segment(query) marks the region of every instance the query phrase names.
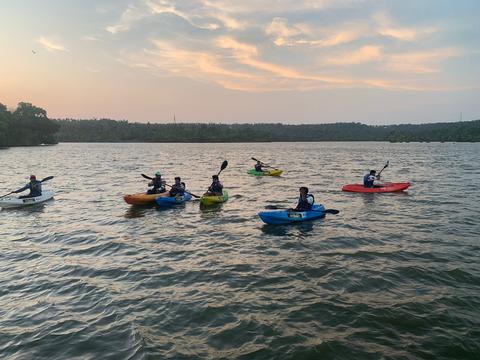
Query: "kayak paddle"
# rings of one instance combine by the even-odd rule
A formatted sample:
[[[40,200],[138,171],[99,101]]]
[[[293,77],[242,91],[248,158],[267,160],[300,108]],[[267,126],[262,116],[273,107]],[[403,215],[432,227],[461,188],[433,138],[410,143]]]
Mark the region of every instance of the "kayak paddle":
[[[54,176],[49,176],[39,181],[43,183],[44,182],[50,180],[54,178]],[[13,191],[9,192],[9,193],[2,196],[0,196],[0,199],[5,197],[11,194],[15,193],[15,191]]]
[[[220,173],[228,166],[228,161],[226,160],[225,159],[222,163],[220,170],[217,175],[217,176],[221,174]]]
[[[188,191],[184,190],[184,192],[189,194],[196,198],[201,198],[201,196],[196,195]],[[165,185],[171,188],[174,186],[167,184],[166,184]]]
[[[2,196],[0,196],[0,199],[5,197],[9,195],[14,193],[14,191],[13,191],[11,192],[10,192]]]
[[[320,212],[324,212],[330,214],[337,214],[341,211],[334,209],[325,209],[324,211],[316,210],[309,210],[307,211]],[[289,210],[291,209],[279,208],[278,206],[274,205],[269,205],[265,206],[266,209],[277,210]],[[300,210],[299,212],[301,212]]]
[[[152,180],[153,180],[153,178],[142,173],[141,176],[145,178],[145,179]],[[184,191],[187,193],[191,195],[196,198],[200,198],[200,196],[194,194],[188,191]],[[165,183],[166,186],[172,187],[173,186]]]
[[[378,174],[376,175],[377,179],[380,179],[380,176],[383,170],[387,168],[389,165],[389,161],[388,159],[384,167],[380,170]]]
[[[265,166],[268,167],[272,168],[276,170],[278,170],[277,168],[264,163],[261,161],[253,157],[250,158],[253,160],[259,162]]]

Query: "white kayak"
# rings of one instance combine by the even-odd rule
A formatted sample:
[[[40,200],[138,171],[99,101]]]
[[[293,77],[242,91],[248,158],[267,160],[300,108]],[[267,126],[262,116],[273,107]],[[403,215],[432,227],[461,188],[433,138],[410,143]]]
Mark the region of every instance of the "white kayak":
[[[28,206],[37,204],[42,203],[49,200],[53,198],[54,194],[52,191],[46,190],[42,190],[42,196],[25,198],[21,199],[15,196],[11,196],[0,199],[0,207],[5,209],[10,208],[16,208]]]

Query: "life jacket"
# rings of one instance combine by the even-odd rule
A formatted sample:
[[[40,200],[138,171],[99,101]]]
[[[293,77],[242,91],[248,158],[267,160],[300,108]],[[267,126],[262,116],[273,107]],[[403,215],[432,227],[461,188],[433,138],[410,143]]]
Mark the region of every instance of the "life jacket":
[[[366,174],[363,179],[363,183],[365,187],[373,187],[374,185],[375,177],[374,175]]]
[[[298,211],[306,211],[311,210],[312,207],[315,202],[314,194],[308,193],[305,199],[302,199],[300,196],[298,202],[296,209]],[[308,200],[310,198],[314,199],[313,200],[311,205]]]
[[[37,180],[33,181],[35,182],[30,182],[29,187],[30,191],[30,195],[33,197],[41,196],[42,194],[42,182]]]
[[[152,182],[153,188],[151,191],[154,193],[160,193],[165,192],[165,188],[163,183],[163,179],[161,177],[159,178],[156,177],[152,179]]]
[[[170,195],[173,196],[179,195],[180,196],[184,195],[185,191],[185,188],[183,184],[174,184],[171,189],[170,191]]]
[[[221,182],[219,181],[213,181],[211,185],[208,190],[209,192],[218,193],[222,193],[223,191],[223,186]]]

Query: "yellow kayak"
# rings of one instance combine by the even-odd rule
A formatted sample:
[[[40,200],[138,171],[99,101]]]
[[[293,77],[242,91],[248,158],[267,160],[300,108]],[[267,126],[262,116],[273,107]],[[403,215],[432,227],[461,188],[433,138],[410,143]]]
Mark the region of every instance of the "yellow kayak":
[[[225,202],[227,201],[229,196],[227,191],[225,190],[223,190],[223,195],[219,196],[207,196],[203,195],[200,199],[201,204],[206,205],[212,205]]]
[[[277,169],[268,170],[264,171],[256,171],[255,169],[251,169],[247,171],[248,174],[256,176],[280,176],[283,172],[283,170]]]
[[[128,194],[124,196],[124,199],[126,203],[133,205],[145,205],[154,203],[157,198],[163,197],[167,197],[169,196],[169,192],[167,191],[163,193],[153,194],[140,193],[132,194]]]

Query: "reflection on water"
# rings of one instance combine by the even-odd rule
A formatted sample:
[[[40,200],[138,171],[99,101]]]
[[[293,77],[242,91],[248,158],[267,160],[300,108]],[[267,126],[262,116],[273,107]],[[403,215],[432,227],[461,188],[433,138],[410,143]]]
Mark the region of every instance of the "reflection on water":
[[[284,225],[270,225],[264,224],[261,228],[262,232],[267,235],[278,236],[283,237],[288,236],[286,237],[302,238],[308,236],[311,231],[312,231],[314,226],[314,222],[319,224],[316,226],[320,226],[321,220],[320,218],[319,220],[288,224]]]
[[[36,213],[40,213],[44,211],[45,207],[46,206],[50,203],[54,201],[54,199],[50,199],[45,202],[44,202],[37,204],[14,208],[2,208],[1,211],[13,213],[18,213],[19,217],[21,214]]]
[[[254,144],[100,144],[62,144],[53,147],[15,148],[0,152],[0,160],[6,171],[0,173],[0,194],[22,186],[25,176],[33,172],[38,176],[56,175],[45,187],[55,190],[56,201],[28,208],[0,212],[0,359],[358,359],[389,358],[476,359],[480,350],[474,330],[480,328],[480,279],[479,256],[480,144],[300,143],[258,143]],[[195,194],[202,194],[210,184],[211,170],[220,166],[219,153],[230,161],[220,177],[231,198],[225,203],[205,208],[196,200],[169,208],[127,206],[122,195],[145,190],[145,182],[138,174],[161,170],[169,184],[178,174]],[[299,185],[308,186],[318,202],[341,213],[309,222],[278,226],[264,226],[257,214],[270,204],[285,209],[296,205]],[[343,184],[358,183],[370,168],[379,168],[390,158],[390,165],[381,175],[388,181],[411,181],[414,185],[404,194],[351,194],[340,191]],[[252,156],[285,170],[281,178],[248,176],[245,171],[253,167]],[[167,162],[151,159],[172,159]]]
[[[205,205],[201,203],[200,203],[199,207],[201,211],[201,216],[205,218],[217,217],[220,214],[223,207],[224,203],[221,203],[209,205]],[[232,199],[233,198],[228,198],[230,199],[226,201],[231,201]]]
[[[155,206],[152,204],[150,205],[124,205],[128,207],[125,213],[125,218],[130,219],[142,217],[144,217],[147,212],[151,210]]]

